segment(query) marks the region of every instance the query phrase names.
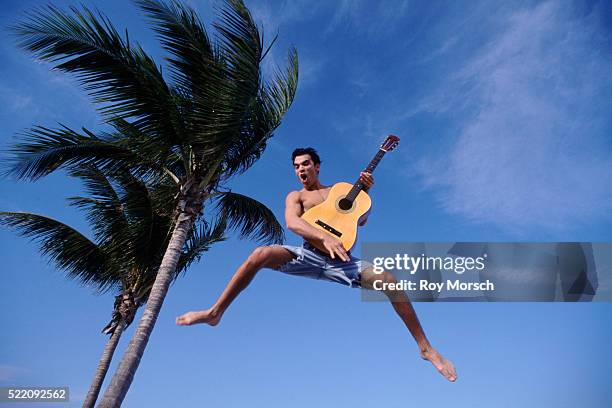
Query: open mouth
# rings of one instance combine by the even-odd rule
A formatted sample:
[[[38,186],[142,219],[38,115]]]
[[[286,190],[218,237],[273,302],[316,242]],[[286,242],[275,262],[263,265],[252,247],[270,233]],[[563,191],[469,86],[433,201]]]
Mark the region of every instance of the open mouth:
[[[307,175],[304,173],[300,174],[299,176],[302,181],[306,181],[307,179]]]

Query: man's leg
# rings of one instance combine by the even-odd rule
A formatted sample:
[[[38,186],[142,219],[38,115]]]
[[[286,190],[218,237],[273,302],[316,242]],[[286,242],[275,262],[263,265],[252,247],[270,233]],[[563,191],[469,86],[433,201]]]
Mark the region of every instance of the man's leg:
[[[454,381],[458,378],[455,369],[452,363],[444,358],[432,347],[427,338],[409,299],[405,292],[400,290],[386,290],[385,293],[399,317],[400,317],[416,341],[423,359],[430,361],[440,373],[446,377],[449,381]],[[391,273],[385,272],[378,274],[374,273],[371,267],[362,272],[361,277],[362,287],[366,289],[373,289],[374,281],[381,280],[386,283],[396,283],[395,277]]]
[[[176,325],[190,325],[198,323],[206,323],[212,326],[217,325],[225,311],[241,291],[247,287],[257,272],[263,268],[269,268],[276,269],[296,257],[291,252],[284,248],[279,246],[257,247],[247,259],[237,270],[218,299],[212,307],[206,310],[198,311],[190,311],[176,318]]]

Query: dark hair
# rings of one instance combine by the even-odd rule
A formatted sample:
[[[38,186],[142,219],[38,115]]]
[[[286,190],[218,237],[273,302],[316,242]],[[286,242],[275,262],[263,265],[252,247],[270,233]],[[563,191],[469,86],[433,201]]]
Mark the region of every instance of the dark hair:
[[[297,148],[293,151],[292,156],[292,163],[293,163],[296,157],[302,155],[309,154],[314,164],[320,164],[321,162],[320,158],[318,154],[315,149],[311,147],[306,147],[308,148]]]

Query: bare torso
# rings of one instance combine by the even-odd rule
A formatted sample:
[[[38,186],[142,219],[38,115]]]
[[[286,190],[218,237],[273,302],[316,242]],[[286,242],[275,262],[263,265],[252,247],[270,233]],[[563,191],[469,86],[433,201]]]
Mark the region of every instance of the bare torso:
[[[299,200],[302,207],[302,213],[319,204],[323,202],[327,197],[332,186],[322,186],[322,188],[317,190],[310,190],[303,189],[299,191]]]

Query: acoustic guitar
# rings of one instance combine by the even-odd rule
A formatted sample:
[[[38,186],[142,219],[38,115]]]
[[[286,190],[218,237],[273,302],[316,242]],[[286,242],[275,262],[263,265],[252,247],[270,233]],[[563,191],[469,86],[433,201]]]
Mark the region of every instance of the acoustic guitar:
[[[354,246],[357,236],[357,228],[363,217],[367,215],[371,208],[371,197],[363,190],[363,186],[358,180],[353,184],[340,182],[333,185],[326,200],[306,211],[301,217],[312,226],[339,239],[347,252]],[[394,135],[389,135],[382,144],[374,157],[363,172],[373,173],[382,158],[386,153],[395,149],[399,143],[399,138]],[[327,253],[327,249],[317,242],[309,242],[316,248]]]

